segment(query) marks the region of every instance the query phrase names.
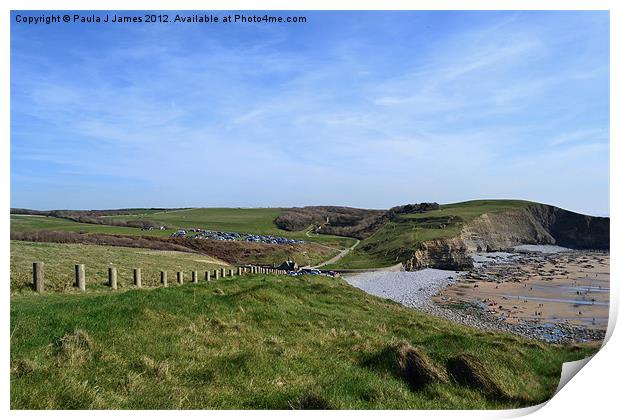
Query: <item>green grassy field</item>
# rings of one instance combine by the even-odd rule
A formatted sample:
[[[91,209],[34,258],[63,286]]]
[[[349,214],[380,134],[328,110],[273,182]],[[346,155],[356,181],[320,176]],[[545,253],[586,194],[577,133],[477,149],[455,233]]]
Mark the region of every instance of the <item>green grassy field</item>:
[[[277,236],[319,243],[334,247],[339,249],[343,249],[355,243],[355,239],[328,235],[314,235],[310,237],[306,235],[306,231],[292,232],[278,229],[274,221],[282,209],[268,208],[253,208],[249,209],[231,208],[197,208],[168,211],[155,211],[138,215],[105,216],[105,218],[117,220],[149,220],[169,227],[166,231],[155,230],[149,231],[144,231],[138,228],[80,223],[65,219],[48,217],[17,215],[11,215],[11,231],[50,230],[99,233],[169,237],[177,228],[200,228],[210,230],[235,232]]]
[[[277,208],[194,208],[188,209],[161,212],[149,214],[145,217],[132,215],[108,216],[109,218],[119,220],[139,220],[144,218],[167,226],[183,228],[196,227],[212,230],[242,232],[261,234],[278,235],[282,232],[291,233],[279,230],[273,221],[281,213],[281,209]],[[303,236],[304,232],[294,232],[295,235]]]
[[[11,409],[92,409],[115,408],[129,409],[272,408],[486,408],[516,407],[536,404],[550,398],[558,383],[562,362],[580,359],[594,353],[597,345],[551,346],[509,335],[479,331],[426,315],[386,300],[372,297],[338,279],[258,275],[207,283],[109,293],[21,295],[11,298]],[[506,397],[500,399],[476,387],[458,384],[452,379],[438,380],[415,392],[398,373],[392,349],[394,342],[403,340],[419,348],[441,370],[448,358],[463,353],[475,354],[485,366],[489,376],[504,390]]]
[[[109,216],[117,220],[148,220],[174,228],[200,228],[209,230],[259,234],[264,235],[271,235],[327,244],[344,248],[353,244],[356,240],[330,235],[314,235],[310,237],[306,235],[306,231],[292,232],[280,229],[275,225],[275,219],[283,210],[279,208],[195,208],[189,209],[161,212],[150,214],[145,217],[135,216]]]
[[[149,231],[143,231],[138,228],[80,223],[66,219],[51,217],[20,215],[11,215],[10,221],[11,223],[10,229],[16,231],[27,231],[42,230],[65,231],[96,233],[117,234],[166,237],[170,235],[173,231],[161,231],[157,230]]]
[[[355,250],[344,257],[335,264],[325,267],[327,269],[359,269],[391,266],[408,258],[423,241],[453,237],[459,234],[464,223],[468,222],[485,213],[499,212],[517,208],[524,208],[533,203],[517,200],[477,200],[467,202],[442,205],[439,210],[416,214],[400,215],[393,220],[389,222],[373,235],[359,244]]]
[[[169,282],[174,284],[176,271],[184,271],[186,279],[191,278],[190,270],[198,270],[203,277],[204,271],[228,266],[222,262],[204,255],[171,251],[160,251],[144,249],[109,246],[11,241],[10,279],[11,293],[32,293],[32,262],[43,261],[45,265],[46,287],[48,291],[77,291],[74,287],[74,264],[86,264],[87,291],[104,291],[109,290],[107,285],[108,267],[113,266],[117,267],[119,289],[132,287],[133,275],[133,268],[142,268],[142,285],[146,287],[159,285],[161,270],[168,271]]]

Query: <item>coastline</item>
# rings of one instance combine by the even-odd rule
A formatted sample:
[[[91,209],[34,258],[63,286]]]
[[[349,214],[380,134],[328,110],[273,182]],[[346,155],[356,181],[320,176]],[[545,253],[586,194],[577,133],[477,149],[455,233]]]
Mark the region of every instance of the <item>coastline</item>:
[[[474,256],[475,265],[471,271],[453,271],[430,269],[408,272],[371,272],[345,276],[345,280],[350,284],[376,296],[387,298],[424,312],[483,330],[503,331],[551,343],[572,343],[602,340],[605,335],[609,309],[609,253],[598,251],[578,251],[557,247],[536,247],[528,246],[509,252],[484,253]]]

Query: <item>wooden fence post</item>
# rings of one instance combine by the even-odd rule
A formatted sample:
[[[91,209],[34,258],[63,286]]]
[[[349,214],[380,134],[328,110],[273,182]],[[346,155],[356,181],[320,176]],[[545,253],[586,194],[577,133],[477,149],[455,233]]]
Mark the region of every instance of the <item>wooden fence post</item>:
[[[167,272],[165,271],[161,271],[160,274],[161,283],[163,286],[164,287],[168,287],[167,274]]]
[[[182,271],[178,271],[177,274],[177,282],[182,285],[183,284],[183,280],[184,274]]]
[[[205,273],[205,277],[207,282],[211,281],[211,275],[210,270],[207,270]]]
[[[75,267],[75,273],[76,285],[81,291],[85,291],[86,289],[85,269],[85,265],[83,264],[76,264]]]
[[[223,268],[221,270],[221,277],[224,278],[226,277],[226,270],[227,269]]]
[[[139,288],[141,287],[141,269],[139,268],[135,268],[133,269],[134,285]]]
[[[192,271],[192,282],[194,283],[198,283],[198,271]]]
[[[220,270],[218,269],[216,269],[214,273],[215,273],[215,280],[218,280],[220,276]]]
[[[34,288],[36,292],[40,293],[44,292],[44,281],[45,283],[44,274],[44,262],[33,262],[33,280]]]
[[[110,287],[114,290],[117,290],[117,271],[116,267],[108,267],[108,283]]]
[[[242,267],[237,267],[237,275],[240,276],[242,275]]]

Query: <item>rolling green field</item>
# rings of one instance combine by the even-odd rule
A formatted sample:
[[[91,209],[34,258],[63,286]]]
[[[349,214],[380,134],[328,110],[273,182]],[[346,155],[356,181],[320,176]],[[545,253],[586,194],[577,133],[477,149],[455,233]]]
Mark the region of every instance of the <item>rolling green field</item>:
[[[169,230],[165,231],[154,230],[152,231],[143,231],[139,228],[81,223],[65,219],[52,217],[21,215],[11,215],[10,221],[11,223],[11,230],[21,231],[47,230],[98,233],[134,235],[167,237],[173,232]]]
[[[271,208],[253,208],[249,209],[231,208],[197,208],[191,209],[164,211],[156,211],[143,214],[115,216],[104,216],[114,220],[147,220],[167,226],[167,231],[154,230],[144,231],[138,228],[80,223],[65,219],[48,217],[17,215],[11,215],[11,230],[19,231],[38,230],[52,230],[149,236],[168,237],[178,228],[198,228],[210,230],[269,235],[284,237],[319,243],[341,249],[348,247],[355,243],[355,239],[328,235],[317,235],[307,236],[306,231],[296,232],[291,232],[279,229],[275,224],[274,220],[281,213],[281,209]]]
[[[242,232],[270,235],[278,235],[282,237],[281,233],[292,233],[278,229],[274,222],[275,218],[281,213],[281,209],[277,208],[195,208],[188,209],[160,212],[144,216],[123,215],[106,217],[118,220],[136,220],[147,219],[167,226],[183,228],[195,227],[212,230]],[[301,237],[305,232],[294,232],[293,234]]]
[[[281,214],[282,209],[278,208],[194,208],[188,209],[161,212],[150,214],[146,217],[136,216],[107,216],[113,219],[120,220],[148,220],[174,228],[199,228],[217,231],[223,231],[269,235],[322,243],[343,248],[352,245],[356,240],[330,235],[317,235],[307,236],[305,231],[292,232],[280,229],[275,224],[276,217]]]
[[[117,267],[119,289],[132,288],[133,268],[142,268],[142,283],[144,287],[158,286],[160,281],[160,271],[168,271],[169,282],[174,284],[176,271],[184,271],[186,279],[191,277],[190,270],[199,270],[202,279],[204,271],[224,267],[228,264],[204,255],[171,251],[160,251],[136,248],[109,246],[11,241],[10,279],[11,293],[32,293],[32,262],[43,261],[45,265],[46,287],[48,291],[77,291],[73,285],[75,264],[86,264],[87,291],[107,291],[108,267],[113,266]]]
[[[562,362],[580,359],[594,353],[598,345],[552,346],[501,333],[484,332],[448,322],[363,293],[338,279],[257,275],[206,283],[128,291],[13,296],[11,300],[11,409],[126,409],[275,408],[423,408],[502,408],[534,405],[551,397],[558,383]],[[502,398],[472,383],[458,382],[446,375],[415,391],[399,373],[393,347],[403,341],[419,348],[441,372],[449,358],[463,353],[476,355],[486,370],[485,374],[502,389]]]
[[[399,215],[384,226],[370,237],[362,241],[355,250],[344,257],[335,264],[324,267],[328,269],[359,269],[392,266],[408,258],[423,241],[453,237],[459,234],[464,224],[485,213],[499,212],[517,208],[525,208],[533,203],[517,200],[477,200],[467,202],[442,205],[439,210],[423,213]]]

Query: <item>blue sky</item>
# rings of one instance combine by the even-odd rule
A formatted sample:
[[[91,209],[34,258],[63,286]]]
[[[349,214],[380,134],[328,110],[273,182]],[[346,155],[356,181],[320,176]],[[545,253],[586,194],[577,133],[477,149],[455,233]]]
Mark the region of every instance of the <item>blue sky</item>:
[[[11,41],[11,206],[37,209],[210,206],[250,207],[330,204],[382,209],[403,203],[433,201],[444,203],[480,198],[524,198],[596,215],[609,215],[609,20],[607,12],[555,12],[292,12],[287,14],[308,16],[308,23],[281,25],[249,24],[107,24],[16,25],[14,15],[42,14],[12,12]]]

